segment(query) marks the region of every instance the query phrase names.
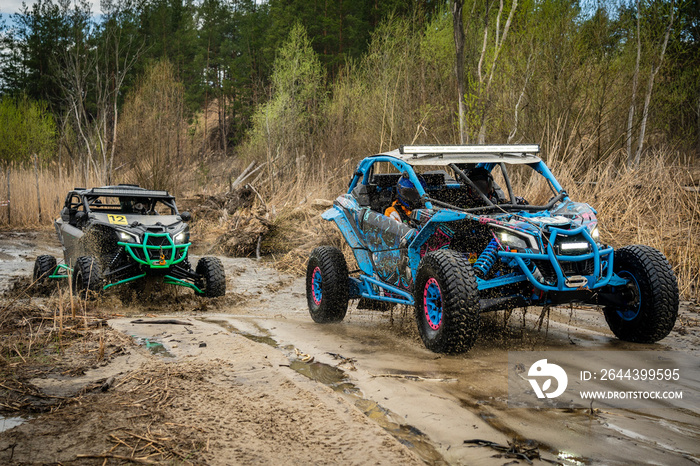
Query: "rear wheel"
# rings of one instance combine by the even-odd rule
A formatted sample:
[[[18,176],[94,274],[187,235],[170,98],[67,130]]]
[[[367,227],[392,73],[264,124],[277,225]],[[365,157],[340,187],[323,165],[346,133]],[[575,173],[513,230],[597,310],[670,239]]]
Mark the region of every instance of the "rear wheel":
[[[202,257],[197,264],[196,271],[202,278],[198,285],[203,292],[201,296],[213,298],[225,295],[226,287],[225,270],[221,261],[218,257]]]
[[[339,322],[343,320],[347,312],[349,297],[349,290],[348,279],[349,275],[345,258],[341,251],[334,247],[325,246],[316,248],[311,253],[307,267],[306,286],[307,301],[311,317],[316,323],[326,323]]]
[[[475,275],[470,265],[459,253],[449,250],[437,250],[424,256],[419,266],[414,288],[415,316],[421,338],[428,349],[440,353],[458,353],[468,351],[474,344],[477,338],[480,325],[479,298]]]
[[[619,277],[628,280],[626,287],[616,287],[615,291],[623,294],[627,297],[626,304],[621,306],[605,306],[604,315],[612,332],[621,340],[642,343],[653,343],[666,337],[672,329],[677,318],[679,303],[679,293],[676,278],[670,265],[663,254],[657,250],[647,246],[636,245],[622,248],[614,252],[614,271]]]
[[[103,288],[103,279],[101,267],[95,258],[90,256],[80,256],[76,261],[73,271],[72,279],[73,281],[73,289],[76,295],[82,299],[86,299],[90,297],[91,293],[100,293]]]
[[[57,262],[56,258],[50,255],[39,255],[35,261],[33,272],[33,280],[36,284],[40,285],[46,283],[55,270],[57,266]]]

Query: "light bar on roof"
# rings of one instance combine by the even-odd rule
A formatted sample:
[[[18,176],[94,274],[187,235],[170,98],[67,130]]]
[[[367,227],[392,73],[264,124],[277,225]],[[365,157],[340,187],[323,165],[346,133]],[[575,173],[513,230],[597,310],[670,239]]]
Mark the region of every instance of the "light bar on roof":
[[[88,193],[90,194],[108,196],[143,197],[171,197],[167,191],[160,191],[140,189],[116,188],[93,188]]]
[[[539,153],[539,145],[535,144],[531,145],[433,145],[411,146],[401,146],[399,151],[403,154],[487,154],[510,153],[520,153],[535,154]]]

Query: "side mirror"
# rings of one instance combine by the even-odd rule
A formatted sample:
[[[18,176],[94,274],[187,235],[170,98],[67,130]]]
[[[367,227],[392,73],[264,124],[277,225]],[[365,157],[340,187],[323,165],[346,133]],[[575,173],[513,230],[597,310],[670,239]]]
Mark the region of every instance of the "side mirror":
[[[188,222],[192,220],[192,216],[190,212],[184,211],[186,212],[182,212],[179,214],[183,222]]]

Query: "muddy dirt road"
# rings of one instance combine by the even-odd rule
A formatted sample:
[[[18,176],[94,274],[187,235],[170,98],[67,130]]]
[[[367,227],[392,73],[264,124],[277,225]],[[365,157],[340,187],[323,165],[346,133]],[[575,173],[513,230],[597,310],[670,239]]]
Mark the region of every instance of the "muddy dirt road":
[[[582,309],[552,309],[548,323],[538,329],[539,310],[515,311],[505,323],[503,313],[486,316],[477,346],[466,355],[445,356],[426,351],[418,337],[411,310],[398,307],[387,313],[355,310],[354,304],[342,324],[319,325],[312,322],[306,308],[303,279],[280,274],[263,261],[223,258],[229,282],[227,296],[205,304],[183,292],[174,297],[155,294],[144,304],[107,297],[98,304],[110,317],[109,328],[101,330],[116,353],[77,376],[54,374],[33,379],[31,384],[45,396],[64,397],[80,395],[80,400],[29,420],[8,418],[0,427],[0,462],[58,462],[151,461],[170,457],[182,462],[221,464],[253,463],[276,464],[421,464],[526,464],[526,459],[464,441],[479,439],[505,446],[516,440],[520,452],[538,448],[542,458],[534,464],[700,464],[700,407],[691,405],[651,412],[610,409],[541,410],[506,407],[508,351],[618,351],[622,361],[629,350],[679,351],[698,359],[700,338],[697,308],[684,302],[680,320],[671,335],[656,345],[632,345],[613,338],[600,312]],[[0,282],[31,272],[32,260],[39,253],[56,251],[50,240],[34,233],[0,237]],[[685,389],[697,392],[700,388],[699,367]],[[112,379],[107,392],[93,389]],[[173,441],[187,437],[192,444]]]

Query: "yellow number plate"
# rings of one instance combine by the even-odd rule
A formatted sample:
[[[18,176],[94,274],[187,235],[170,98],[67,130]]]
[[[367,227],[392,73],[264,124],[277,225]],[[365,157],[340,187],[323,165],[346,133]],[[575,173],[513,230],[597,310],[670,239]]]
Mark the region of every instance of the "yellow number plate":
[[[127,225],[128,223],[126,217],[123,215],[116,215],[108,214],[108,219],[109,223],[114,224],[123,225]]]

